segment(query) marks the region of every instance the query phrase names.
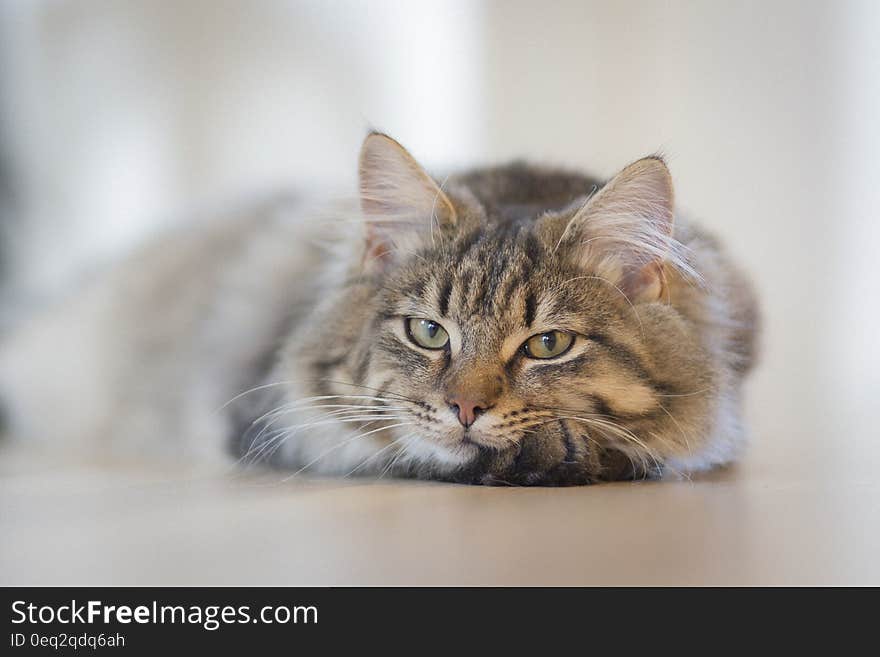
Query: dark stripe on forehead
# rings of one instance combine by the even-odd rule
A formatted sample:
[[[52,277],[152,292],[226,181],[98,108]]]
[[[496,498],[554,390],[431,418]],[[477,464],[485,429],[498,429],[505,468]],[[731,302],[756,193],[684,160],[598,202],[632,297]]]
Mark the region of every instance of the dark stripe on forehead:
[[[424,298],[426,293],[427,281],[423,278],[419,278],[411,281],[401,288],[400,293],[404,296],[419,298],[419,299]]]
[[[474,268],[474,274],[467,299],[467,308],[468,314],[473,315],[481,311],[485,303],[486,294],[488,285],[488,274],[479,269]],[[466,305],[462,303],[462,309]]]
[[[446,281],[441,285],[437,304],[442,315],[446,315],[451,311],[466,315],[482,315],[495,309],[508,307],[518,288],[526,285],[530,272],[540,260],[541,245],[535,236],[518,224],[505,224],[467,234],[456,244],[454,253],[459,259],[455,264],[462,265],[452,277],[453,282],[447,288]],[[537,308],[537,299],[533,299],[532,321]]]
[[[460,314],[463,308],[465,308],[471,295],[471,290],[473,274],[468,268],[463,271],[459,270],[460,272],[454,279],[453,290],[456,294],[450,299],[455,301],[454,310]]]
[[[533,292],[527,291],[525,298],[525,308],[523,322],[526,327],[531,328],[536,316],[537,304],[537,300]]]
[[[512,294],[519,285],[516,273],[509,272],[505,275],[502,275],[500,280],[496,284],[493,291],[493,301],[494,307],[498,310],[509,309],[516,297]]]
[[[525,285],[525,280],[521,268],[515,272],[511,272],[507,277],[507,281],[500,293],[501,297],[505,302],[513,299],[517,290]]]
[[[492,252],[485,254],[487,261],[483,263],[488,269],[487,275],[482,284],[478,302],[475,298],[475,307],[472,312],[477,313],[487,310],[486,305],[489,300],[496,307],[506,305],[507,299],[500,298],[499,289],[509,270],[511,253],[502,239],[497,239],[492,245]]]
[[[439,295],[438,309],[441,317],[446,317],[449,309],[449,303],[453,285],[453,275],[451,272],[447,272],[446,277],[441,287]]]

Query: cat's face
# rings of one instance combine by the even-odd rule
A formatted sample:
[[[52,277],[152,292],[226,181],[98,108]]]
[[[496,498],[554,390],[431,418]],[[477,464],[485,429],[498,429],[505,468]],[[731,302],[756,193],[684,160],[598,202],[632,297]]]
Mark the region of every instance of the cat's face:
[[[669,435],[670,417],[662,401],[675,394],[683,377],[700,381],[700,356],[688,329],[664,298],[670,266],[687,267],[671,237],[672,195],[668,172],[662,161],[651,158],[632,164],[596,194],[590,189],[565,207],[489,206],[456,181],[443,192],[398,144],[379,134],[367,139],[361,161],[364,212],[368,221],[364,264],[370,294],[345,313],[354,319],[349,374],[352,383],[372,392],[396,425],[388,430],[389,440],[431,476],[450,472],[454,480],[580,483],[598,478],[610,467],[609,454],[624,455],[635,471],[648,472],[657,464],[652,436]]]
[[[585,273],[573,264],[567,253],[556,251],[536,234],[535,222],[512,226],[489,221],[485,226],[446,238],[446,242],[424,251],[387,280],[382,293],[371,367],[373,381],[417,405],[410,411],[422,451],[450,464],[465,464],[476,459],[485,451],[517,450],[529,436],[543,436],[545,450],[561,460],[574,461],[589,449],[590,430],[585,421],[604,422],[613,416],[639,415],[656,408],[655,384],[646,379],[644,360],[646,349],[639,336],[640,323],[634,309],[612,282]]]

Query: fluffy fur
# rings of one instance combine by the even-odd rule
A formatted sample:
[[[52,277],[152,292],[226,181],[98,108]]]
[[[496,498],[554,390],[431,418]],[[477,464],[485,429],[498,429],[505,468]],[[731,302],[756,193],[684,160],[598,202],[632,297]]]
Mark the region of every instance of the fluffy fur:
[[[79,297],[30,321],[0,346],[0,399],[5,400],[13,436],[61,448],[163,453],[206,461],[270,462],[298,472],[416,476],[474,483],[570,484],[698,471],[731,462],[742,448],[741,387],[755,356],[756,306],[750,288],[711,237],[674,217],[671,177],[661,158],[644,158],[627,167],[604,186],[584,175],[515,164],[450,176],[440,187],[396,141],[373,133],[365,141],[360,160],[360,207],[316,208],[286,201],[166,238],[121,265]],[[571,348],[551,360],[532,359],[522,345],[531,337],[555,330],[574,338]],[[440,350],[420,347],[406,328],[408,318],[425,318],[441,325],[450,338]],[[464,427],[455,401],[473,400],[476,418]]]

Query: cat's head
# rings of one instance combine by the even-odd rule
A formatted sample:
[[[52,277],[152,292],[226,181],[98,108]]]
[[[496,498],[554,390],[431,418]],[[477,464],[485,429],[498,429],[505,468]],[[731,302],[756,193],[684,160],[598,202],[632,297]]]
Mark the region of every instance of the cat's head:
[[[375,287],[362,306],[349,308],[357,323],[347,371],[352,382],[385,398],[400,425],[390,433],[413,461],[438,471],[497,472],[500,478],[536,477],[569,463],[584,481],[601,469],[600,456],[612,448],[646,462],[642,445],[670,421],[663,406],[684,375],[699,382],[701,358],[685,325],[668,304],[670,277],[690,270],[679,243],[673,239],[673,190],[669,171],[661,158],[649,157],[627,166],[600,190],[585,184],[579,195],[560,207],[543,207],[514,188],[517,178],[499,168],[497,185],[490,177],[481,180],[482,192],[475,193],[465,176],[438,184],[397,142],[382,134],[369,135],[360,156],[361,203],[366,232],[361,269]],[[535,187],[536,181],[523,178],[522,185]]]

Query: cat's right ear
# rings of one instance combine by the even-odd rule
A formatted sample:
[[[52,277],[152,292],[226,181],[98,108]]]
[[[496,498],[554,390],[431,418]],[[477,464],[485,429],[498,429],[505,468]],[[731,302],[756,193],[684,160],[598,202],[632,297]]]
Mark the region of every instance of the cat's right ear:
[[[455,223],[457,218],[454,206],[435,181],[398,142],[383,134],[374,132],[368,135],[362,146],[359,162],[361,208],[366,222],[365,266],[384,268],[400,254],[415,251],[436,231]]]

